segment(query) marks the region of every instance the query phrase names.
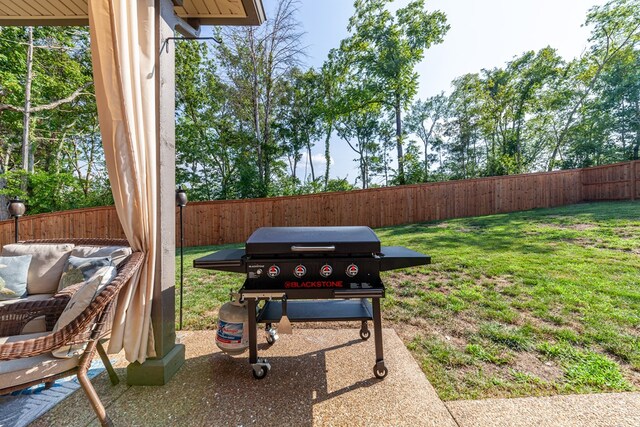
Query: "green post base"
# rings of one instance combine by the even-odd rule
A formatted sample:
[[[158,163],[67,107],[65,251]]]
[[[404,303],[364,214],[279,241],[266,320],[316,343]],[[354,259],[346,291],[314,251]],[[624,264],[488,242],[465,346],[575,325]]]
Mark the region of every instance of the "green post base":
[[[163,385],[167,383],[179,369],[183,364],[185,360],[185,346],[182,344],[177,344],[162,358],[147,359],[143,364],[137,362],[127,365],[127,385]]]

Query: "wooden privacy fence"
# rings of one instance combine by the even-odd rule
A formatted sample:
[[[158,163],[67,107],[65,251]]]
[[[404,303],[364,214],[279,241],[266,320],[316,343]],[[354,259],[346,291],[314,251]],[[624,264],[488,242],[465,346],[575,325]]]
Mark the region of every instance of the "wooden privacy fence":
[[[640,160],[591,168],[402,186],[343,192],[325,193],[299,196],[189,203],[184,209],[185,246],[196,246],[243,242],[257,228],[263,226],[294,226],[367,225],[374,228],[393,225],[509,212],[579,203],[584,201],[629,200],[640,199]],[[124,235],[113,206],[26,216],[20,219],[20,239],[104,237],[120,238]],[[14,222],[10,220],[0,222],[0,244],[14,242]],[[178,218],[176,214],[176,230],[179,230]]]

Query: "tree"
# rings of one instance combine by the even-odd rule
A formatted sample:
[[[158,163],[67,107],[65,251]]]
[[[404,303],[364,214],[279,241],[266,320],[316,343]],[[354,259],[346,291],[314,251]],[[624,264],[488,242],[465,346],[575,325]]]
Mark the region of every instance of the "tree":
[[[100,156],[70,156],[77,142],[94,139],[97,134],[95,104],[91,90],[92,74],[88,44],[88,30],[84,28],[62,27],[33,28],[1,27],[0,32],[0,187],[1,199],[7,195],[20,195],[28,200],[30,212],[47,211],[52,203],[39,204],[53,197],[65,198],[65,191],[73,193],[76,188],[81,189],[81,196],[75,195],[69,199],[74,201],[76,207],[99,202],[103,197],[94,198],[90,193],[92,188],[102,188],[102,183],[94,185],[88,183],[92,180],[101,181]],[[46,186],[41,190],[31,185],[38,180],[29,176],[37,173],[49,177],[58,186]],[[72,183],[66,179],[56,179],[55,175],[78,166],[78,162],[82,162],[83,176],[71,175]],[[0,218],[7,218],[6,204],[0,199]],[[21,177],[21,184],[18,188],[13,184],[17,176]]]
[[[295,67],[299,65],[303,51],[300,45],[300,37],[299,24],[295,17],[297,10],[297,2],[293,0],[279,0],[276,10],[272,18],[260,27],[247,27],[227,28],[221,33],[223,42],[218,53],[219,59],[225,71],[228,82],[230,105],[234,115],[241,123],[242,128],[247,127],[251,131],[258,172],[258,181],[254,184],[258,196],[266,196],[270,194],[272,172],[280,153],[274,138],[272,126],[277,108],[276,100],[280,98],[287,77]]]
[[[547,170],[552,170],[556,165],[556,159],[566,144],[571,128],[577,117],[578,112],[592,92],[605,68],[628,48],[634,49],[640,42],[640,0],[612,0],[604,5],[592,7],[587,16],[586,25],[593,25],[590,39],[591,45],[589,50],[579,61],[570,63],[569,67],[578,65],[579,72],[571,82],[575,86],[571,89],[576,93],[576,99],[567,106],[567,110],[562,116],[563,120],[559,127],[552,145]]]
[[[319,100],[317,107],[325,137],[324,146],[325,165],[324,178],[324,187],[325,191],[329,191],[329,180],[331,160],[330,142],[339,108],[337,105],[340,93],[338,88],[345,83],[346,65],[341,60],[341,51],[338,49],[332,49],[329,53],[327,60],[323,63],[319,78],[320,89]]]
[[[539,98],[543,89],[549,85],[558,74],[562,61],[554,49],[547,47],[537,52],[529,51],[507,63],[506,67],[482,71],[482,97],[483,103],[481,124],[484,138],[487,142],[487,175],[498,175],[529,172],[540,152],[535,145],[536,133],[528,133],[527,121],[539,106]]]
[[[481,142],[481,130],[480,126],[482,103],[482,82],[477,74],[467,74],[453,81],[454,90],[450,96],[449,106],[445,134],[448,139],[446,146],[449,152],[445,166],[453,179],[467,179],[479,176],[481,171],[480,155],[482,151]]]
[[[398,167],[396,180],[400,185],[406,182],[404,167],[403,150],[404,135],[402,125],[402,112],[407,109],[416,93],[418,84],[415,66],[424,58],[424,51],[434,44],[441,43],[449,27],[446,23],[446,15],[439,11],[429,13],[426,9],[424,0],[414,0],[393,14],[386,9],[391,0],[355,0],[355,12],[349,21],[348,30],[353,34],[341,44],[341,48],[356,71],[355,73],[370,86],[369,91],[372,95],[370,102],[380,103],[394,113]]]
[[[290,160],[291,175],[295,180],[298,161],[302,158],[301,151],[306,149],[311,175],[311,181],[316,181],[316,176],[313,164],[311,149],[315,139],[320,137],[322,132],[321,114],[322,102],[321,76],[312,68],[304,72],[293,68],[290,78],[286,83],[284,91],[284,99],[281,101],[277,117],[274,121],[274,126],[279,139]]]
[[[219,78],[216,64],[208,45],[195,42],[179,42],[177,46],[176,77],[176,123],[177,181],[190,184],[190,197],[195,200],[227,199],[255,195],[255,191],[248,191],[252,186],[245,185],[240,188],[240,179],[247,176],[246,167],[240,174],[240,163],[244,162],[253,140],[250,134],[242,130],[239,122],[233,119],[228,93],[229,89]],[[255,166],[255,162],[248,163]]]
[[[380,148],[378,144],[378,126],[380,115],[379,106],[373,105],[369,105],[365,108],[357,110],[353,110],[346,114],[341,115],[335,126],[338,134],[358,156],[356,159],[360,173],[360,179],[363,189],[367,188],[371,185],[372,172],[379,163],[381,159],[380,152]]]
[[[421,181],[426,182],[428,181],[430,165],[438,159],[435,155],[429,153],[429,146],[437,147],[441,144],[443,137],[443,120],[447,112],[448,104],[448,98],[443,93],[429,98],[425,101],[417,100],[412,106],[409,114],[406,119],[407,126],[407,130],[418,136],[423,145],[423,169]]]
[[[640,152],[640,49],[627,48],[614,59],[604,71],[595,99],[598,111],[596,119],[609,119],[609,126],[605,126],[608,132],[607,138],[613,141],[617,154],[609,161],[638,160]]]

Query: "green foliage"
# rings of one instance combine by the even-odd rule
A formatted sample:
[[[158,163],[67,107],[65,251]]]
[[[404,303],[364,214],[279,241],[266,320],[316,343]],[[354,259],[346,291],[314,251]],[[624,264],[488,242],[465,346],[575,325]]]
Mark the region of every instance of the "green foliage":
[[[427,138],[435,133],[435,150],[444,150],[444,161],[440,161],[435,175],[457,179],[531,172],[546,169],[585,167],[638,158],[640,147],[639,97],[640,31],[640,3],[636,0],[613,0],[604,5],[592,7],[585,21],[592,29],[588,47],[582,57],[566,62],[550,47],[521,54],[504,66],[462,76],[453,81],[453,90],[447,101],[445,115],[438,114],[437,110],[417,102],[412,108],[409,126],[424,143],[425,164],[429,164]],[[436,139],[441,134],[442,143]]]
[[[288,157],[291,177],[295,180],[297,173],[298,164],[302,157],[302,152],[306,151],[306,162],[310,165],[311,182],[315,181],[316,177],[311,150],[314,140],[322,135],[322,126],[321,117],[323,106],[322,107],[321,76],[312,68],[304,72],[294,67],[289,78],[284,82],[283,97],[278,109],[278,113],[273,125],[276,137],[279,141],[284,153]]]
[[[429,180],[431,172],[431,165],[439,160],[442,169],[442,155],[444,135],[445,128],[443,123],[449,107],[449,101],[444,92],[425,101],[417,100],[411,107],[410,112],[406,118],[406,127],[408,131],[418,136],[423,145],[423,169],[421,181],[426,182]],[[437,151],[437,154],[428,152],[430,148]],[[409,182],[419,182],[411,179]]]
[[[326,191],[332,192],[339,191],[348,191],[353,190],[356,188],[345,179],[332,179],[327,182]]]
[[[4,180],[5,186],[0,193],[10,198],[17,196],[24,200],[27,206],[27,214],[36,214],[88,207],[108,205],[113,204],[113,200],[110,189],[106,183],[92,182],[90,190],[85,193],[85,184],[74,175],[70,173],[58,172],[54,173],[38,170],[29,174],[22,170],[17,170],[0,175],[0,179]],[[26,190],[22,189],[25,178],[27,182]]]
[[[28,29],[23,27],[1,27],[0,32],[0,103],[9,106],[0,110],[0,194],[7,196],[19,195],[27,201],[29,214],[89,206],[113,202],[106,180],[106,175],[97,122],[96,107],[91,91],[92,75],[87,28],[61,27],[33,27],[33,64],[31,76],[27,76]],[[31,113],[29,133],[27,137],[29,159],[20,158],[23,145],[23,113],[14,109],[25,107],[25,81],[31,79],[31,107],[44,109]],[[58,104],[60,100],[75,93],[72,101]],[[4,206],[0,206],[0,217],[6,214]],[[27,171],[22,170],[24,160],[29,165]]]

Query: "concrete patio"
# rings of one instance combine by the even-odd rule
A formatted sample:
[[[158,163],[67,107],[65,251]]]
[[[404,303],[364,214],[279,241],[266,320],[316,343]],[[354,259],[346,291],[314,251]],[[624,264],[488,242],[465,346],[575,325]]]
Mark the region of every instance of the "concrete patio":
[[[269,358],[273,369],[263,381],[253,380],[246,356],[231,358],[215,348],[213,331],[198,331],[179,333],[180,340],[187,346],[187,362],[172,380],[163,387],[129,386],[123,384],[113,387],[104,373],[92,381],[116,426],[371,426],[630,426],[640,426],[640,393],[633,393],[471,401],[442,402],[407,349],[393,330],[384,329],[385,358],[390,374],[382,381],[374,379],[372,370],[374,358],[373,340],[361,342],[355,329],[294,329],[294,335],[284,336],[271,348],[261,344],[260,355]],[[97,425],[95,416],[83,392],[74,393],[30,426],[74,426]],[[122,379],[126,370],[120,367],[118,372]]]

